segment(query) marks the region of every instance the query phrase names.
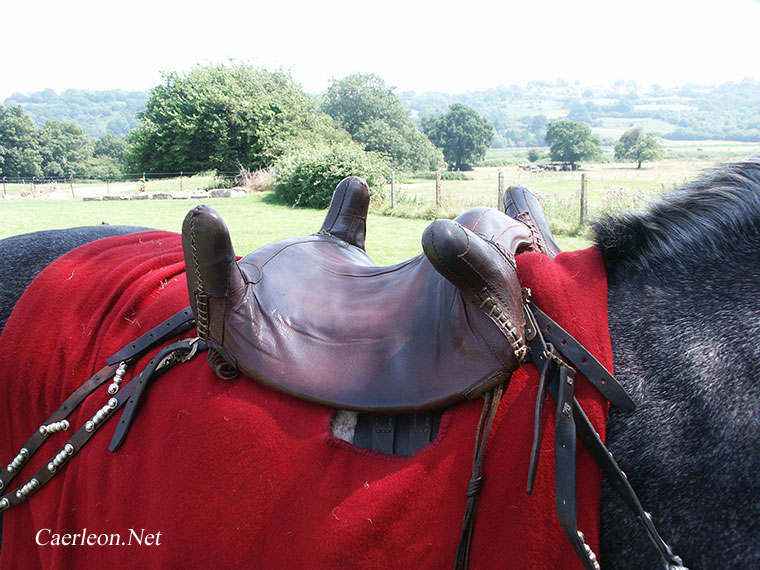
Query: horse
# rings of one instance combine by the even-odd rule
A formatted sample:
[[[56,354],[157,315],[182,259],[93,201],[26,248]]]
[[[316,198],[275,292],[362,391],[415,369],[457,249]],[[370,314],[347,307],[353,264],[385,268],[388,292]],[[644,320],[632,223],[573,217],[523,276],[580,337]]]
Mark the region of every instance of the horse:
[[[594,246],[601,254],[607,279],[607,314],[616,378],[638,404],[633,413],[611,408],[606,426],[606,442],[663,535],[688,567],[704,569],[760,565],[760,550],[756,541],[760,485],[760,398],[757,394],[757,379],[760,375],[760,349],[756,342],[760,328],[760,155],[712,171],[655,201],[643,211],[607,216],[591,224]],[[135,234],[144,228],[101,226],[31,233],[2,240],[0,272],[0,326],[4,326],[29,283],[45,267],[79,245],[107,237]],[[662,564],[645,534],[636,528],[637,522],[608,484],[601,484],[600,559],[603,568],[652,568]],[[223,467],[236,479],[234,467]],[[79,480],[72,475],[68,483],[73,486]],[[6,540],[2,552],[13,550]],[[19,410],[7,409],[3,413],[9,416]],[[124,508],[131,506],[129,491]],[[6,526],[14,512],[6,513]]]

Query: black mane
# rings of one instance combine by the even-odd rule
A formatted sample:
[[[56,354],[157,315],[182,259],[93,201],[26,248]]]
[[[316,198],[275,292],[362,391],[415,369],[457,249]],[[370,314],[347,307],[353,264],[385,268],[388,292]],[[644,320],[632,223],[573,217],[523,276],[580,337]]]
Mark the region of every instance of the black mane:
[[[609,276],[621,273],[656,273],[661,275],[677,271],[690,271],[695,265],[739,254],[760,254],[760,154],[739,162],[722,167],[672,192],[650,205],[643,211],[605,217],[591,225],[595,240],[602,251]]]

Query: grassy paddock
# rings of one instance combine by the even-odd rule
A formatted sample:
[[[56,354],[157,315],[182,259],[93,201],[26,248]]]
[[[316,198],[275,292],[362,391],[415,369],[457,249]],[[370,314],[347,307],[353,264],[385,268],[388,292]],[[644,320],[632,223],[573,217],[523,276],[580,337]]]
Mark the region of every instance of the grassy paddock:
[[[635,164],[619,163],[585,164],[583,172],[524,172],[516,167],[481,167],[468,174],[470,180],[443,180],[442,185],[442,205],[437,211],[435,205],[435,180],[405,177],[397,186],[397,206],[391,211],[390,201],[378,195],[373,200],[368,225],[368,251],[376,263],[385,265],[401,261],[420,253],[420,233],[434,217],[454,217],[468,208],[481,205],[496,206],[498,171],[504,171],[504,185],[524,184],[538,195],[561,247],[570,250],[588,246],[584,228],[579,227],[579,192],[582,173],[589,177],[588,205],[590,216],[640,207],[645,201],[688,181],[726,161],[760,151],[760,145],[710,146],[703,142],[681,145],[678,152],[715,152],[710,157],[673,159],[644,164],[640,171]],[[33,231],[103,223],[135,225],[179,232],[184,215],[200,201],[194,200],[120,201],[88,202],[70,199],[21,199],[0,201],[0,238]],[[325,210],[295,209],[275,203],[270,193],[254,193],[240,198],[203,200],[221,213],[230,228],[236,252],[245,254],[265,244],[282,238],[313,233],[320,228]],[[179,190],[179,179],[163,181],[161,190]],[[724,158],[727,152],[742,152]]]

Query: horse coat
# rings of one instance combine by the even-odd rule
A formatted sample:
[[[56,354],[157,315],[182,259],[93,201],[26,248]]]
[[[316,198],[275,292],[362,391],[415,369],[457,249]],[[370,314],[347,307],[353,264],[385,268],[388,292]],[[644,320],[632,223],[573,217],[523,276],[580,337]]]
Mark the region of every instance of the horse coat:
[[[330,435],[334,410],[288,397],[243,377],[230,381],[219,379],[200,357],[176,367],[154,381],[142,403],[125,444],[114,454],[106,450],[118,418],[112,420],[47,484],[22,505],[5,514],[0,565],[17,568],[82,568],[123,566],[309,568],[439,568],[453,565],[464,509],[480,400],[457,406],[445,413],[436,442],[411,457],[393,457],[359,449]],[[163,232],[149,232],[99,240],[68,253],[42,272],[23,295],[0,337],[0,389],[15,413],[0,418],[0,456],[5,461],[70,393],[102,366],[111,354],[189,303],[179,235]],[[580,568],[580,563],[557,523],[554,506],[553,403],[547,403],[539,472],[532,497],[525,492],[538,373],[528,364],[513,374],[491,433],[472,547],[470,568]],[[594,248],[560,255],[553,261],[539,253],[517,256],[522,285],[531,288],[536,303],[611,370],[612,353],[607,331],[606,279],[600,253]],[[589,455],[578,445],[578,522],[590,546],[598,553],[600,471]],[[577,383],[576,394],[599,433],[604,436],[606,407],[602,397],[583,379]],[[58,432],[32,459],[13,485],[20,485],[63,446],[68,434]],[[74,431],[110,398],[103,385],[68,417]],[[125,382],[148,361],[154,350],[129,369]]]

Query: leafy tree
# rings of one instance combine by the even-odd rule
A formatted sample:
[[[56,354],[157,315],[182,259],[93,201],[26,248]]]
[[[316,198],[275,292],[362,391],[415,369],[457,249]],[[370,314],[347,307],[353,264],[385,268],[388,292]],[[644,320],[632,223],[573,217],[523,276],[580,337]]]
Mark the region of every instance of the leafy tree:
[[[641,168],[642,162],[646,161],[659,160],[662,156],[662,145],[658,137],[655,133],[644,133],[642,127],[638,127],[627,130],[615,145],[614,150],[615,159],[620,160],[626,159],[636,161],[638,164],[637,169]]]
[[[66,176],[89,177],[87,161],[92,158],[93,150],[92,139],[74,122],[46,121],[40,129],[39,136],[43,175],[53,177]]]
[[[118,164],[123,161],[126,150],[126,141],[121,137],[111,134],[106,134],[98,139],[94,144],[93,155],[95,157],[108,157],[112,159]]]
[[[41,163],[42,157],[39,150],[39,137],[37,129],[30,118],[25,114],[21,106],[0,107],[0,176],[16,177],[31,176],[40,176],[42,172]]]
[[[435,169],[441,162],[440,153],[427,138],[417,128],[407,110],[391,88],[378,75],[357,73],[332,82],[323,99],[321,109],[335,120],[337,124],[346,130],[364,149],[385,155],[397,168],[414,171]]]
[[[244,65],[196,67],[184,76],[174,71],[164,75],[165,82],[150,91],[144,112],[139,114],[141,123],[132,135],[126,161],[137,169],[156,172],[167,171],[237,170],[241,164],[250,169],[264,168],[273,164],[287,149],[300,140],[321,140],[327,137],[340,138],[328,120],[319,118],[314,111],[315,104],[292,79],[288,73],[260,70]]]
[[[434,144],[443,150],[444,157],[449,166],[450,170],[470,169],[473,163],[484,158],[488,145],[493,135],[493,127],[490,122],[471,108],[458,102],[449,107],[449,112],[441,116],[423,118],[422,123],[423,130]]]
[[[545,137],[546,142],[550,147],[550,154],[552,161],[568,162],[574,167],[579,160],[592,160],[599,157],[601,152],[601,142],[598,137],[593,136],[590,128],[587,124],[564,119],[549,123]]]
[[[541,157],[541,152],[537,149],[530,149],[527,153],[527,158],[529,162],[534,163],[538,161]]]

